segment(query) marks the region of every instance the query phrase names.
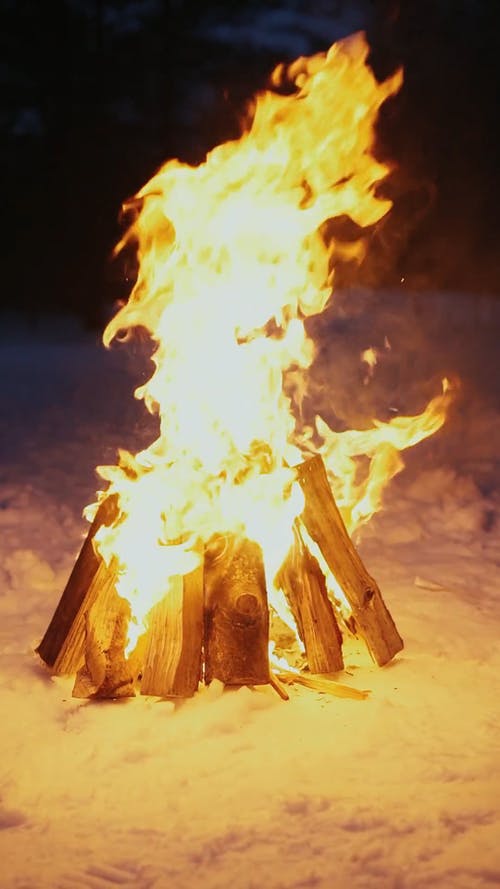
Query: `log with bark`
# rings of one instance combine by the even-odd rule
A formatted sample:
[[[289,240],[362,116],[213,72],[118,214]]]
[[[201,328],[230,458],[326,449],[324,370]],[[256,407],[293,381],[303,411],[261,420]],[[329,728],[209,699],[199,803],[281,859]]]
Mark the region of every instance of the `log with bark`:
[[[332,493],[323,461],[319,455],[296,467],[297,476],[305,497],[305,503],[302,519],[309,534],[318,545],[329,567],[343,591],[350,605],[357,630],[364,639],[375,662],[381,666],[391,660],[403,647],[403,641],[384,602],[378,585],[368,572],[350,538]]]
[[[228,534],[207,547],[205,559],[205,679],[208,684],[214,677],[227,685],[250,685],[267,684],[270,680],[268,653],[269,631],[269,617],[265,577],[262,552],[257,543]]]

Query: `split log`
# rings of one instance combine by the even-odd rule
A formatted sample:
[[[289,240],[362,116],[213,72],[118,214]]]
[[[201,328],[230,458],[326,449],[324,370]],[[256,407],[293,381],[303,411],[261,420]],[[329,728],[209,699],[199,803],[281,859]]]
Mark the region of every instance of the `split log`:
[[[141,694],[165,697],[190,697],[197,691],[202,669],[203,617],[203,563],[186,577],[178,576],[171,578],[169,591],[162,601],[157,604],[151,611],[146,641],[146,649],[141,686]]]
[[[323,461],[319,455],[296,467],[298,479],[305,496],[305,505],[302,520],[311,537],[316,541],[330,569],[343,590],[350,605],[357,628],[364,639],[373,658],[379,666],[386,664],[403,646],[403,641],[384,602],[378,585],[368,572],[350,538],[331,491]]]
[[[283,670],[279,670],[276,677],[280,682],[290,685],[301,685],[314,691],[321,693],[329,694],[336,697],[358,700],[365,700],[370,694],[369,690],[361,690],[353,687],[338,683],[321,675],[316,675]]]
[[[269,614],[262,552],[258,544],[247,539],[237,539],[233,534],[218,539],[226,542],[221,552],[214,554],[213,548],[207,547],[205,559],[205,680],[208,684],[215,678],[227,685],[254,685],[270,683],[270,672],[268,654],[269,626]]]
[[[94,582],[102,561],[93,548],[93,540],[100,527],[112,525],[118,515],[118,495],[110,495],[102,501],[79,554],[63,593],[41,643],[36,650],[45,663],[58,674],[69,674],[75,672],[81,665],[84,657],[85,637],[85,615],[92,605],[99,588]],[[104,575],[108,571],[104,567]]]
[[[305,649],[308,665],[311,672],[319,674],[336,672],[343,669],[342,638],[335,616],[332,604],[329,600],[324,576],[316,559],[309,551],[302,540],[297,522],[294,526],[294,542],[275,581],[286,595]]]
[[[116,593],[117,568],[114,560],[104,573],[104,563],[99,569],[93,584],[98,587],[97,597],[85,615],[85,664],[77,673],[73,694],[75,698],[120,698],[135,696],[134,682],[135,678],[132,664],[125,655],[131,611],[129,603]]]

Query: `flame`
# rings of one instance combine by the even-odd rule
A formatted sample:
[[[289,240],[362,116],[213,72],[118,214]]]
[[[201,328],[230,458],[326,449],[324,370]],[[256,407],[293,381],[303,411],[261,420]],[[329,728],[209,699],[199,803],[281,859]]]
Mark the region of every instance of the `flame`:
[[[383,491],[387,484],[405,466],[400,451],[413,446],[438,431],[444,423],[453,392],[449,382],[445,377],[442,382],[442,393],[432,399],[421,414],[414,416],[398,416],[385,423],[373,419],[373,426],[366,430],[350,430],[340,433],[334,433],[320,417],[316,417],[316,430],[321,440],[320,448],[338,505],[347,528],[351,534],[380,508]],[[363,456],[368,463],[364,478],[359,482],[359,460]]]
[[[369,347],[362,352],[360,357],[362,362],[366,365],[366,372],[362,384],[367,385],[372,378],[378,361],[378,350],[373,347]]]
[[[118,592],[130,601],[137,626],[131,647],[150,608],[167,593],[169,578],[192,571],[199,559],[200,545],[216,533],[232,532],[254,538],[263,548],[272,603],[272,581],[292,542],[292,525],[304,506],[292,466],[302,460],[304,435],[299,419],[306,374],[316,351],[304,328],[304,318],[322,312],[335,286],[331,255],[342,253],[341,245],[323,238],[322,227],[328,219],[346,215],[362,229],[379,221],[392,205],[377,195],[377,186],[390,169],[372,156],[375,125],[380,105],[401,87],[401,72],[378,84],[366,63],[369,47],[360,33],[321,53],[275,69],[272,89],[257,96],[240,138],[217,147],[195,168],[174,159],[165,164],[135,198],[136,216],[119,247],[134,243],[139,261],[138,278],[129,300],[111,321],[104,334],[104,344],[138,325],[148,330],[155,344],[153,376],[135,393],[159,419],[159,436],[148,448],[134,456],[121,452],[117,466],[99,467],[100,474],[119,495],[121,521],[97,534],[96,545],[106,561],[116,557],[119,567]],[[319,417],[315,426],[351,529],[379,504],[383,483],[400,468],[399,450],[434,432],[443,420],[445,404],[438,396],[419,418],[399,418],[368,431],[334,434]],[[355,484],[355,462],[361,454],[368,455],[371,470],[362,486]],[[348,245],[350,256],[363,257],[362,236]],[[284,614],[283,597],[276,591],[276,609]]]

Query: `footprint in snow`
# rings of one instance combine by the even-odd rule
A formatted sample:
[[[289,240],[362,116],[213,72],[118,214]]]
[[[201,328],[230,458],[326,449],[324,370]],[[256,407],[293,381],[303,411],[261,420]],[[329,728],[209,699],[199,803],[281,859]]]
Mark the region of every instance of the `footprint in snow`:
[[[123,887],[131,889],[150,889],[150,880],[143,880],[134,867],[124,864],[116,865],[91,865],[80,872],[65,875],[58,880],[56,889],[112,889],[112,887]]]
[[[19,810],[3,808],[0,804],[0,830],[5,830],[21,826],[27,823],[27,818],[24,813]]]

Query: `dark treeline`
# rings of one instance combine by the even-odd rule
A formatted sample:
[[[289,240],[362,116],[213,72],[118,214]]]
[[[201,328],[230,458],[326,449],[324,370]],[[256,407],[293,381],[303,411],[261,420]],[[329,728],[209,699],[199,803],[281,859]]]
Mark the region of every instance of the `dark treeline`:
[[[297,2],[154,0],[111,2],[101,0],[0,1],[1,80],[3,88],[1,154],[3,174],[2,305],[36,313],[52,309],[77,312],[91,324],[100,323],[111,302],[128,292],[127,268],[109,259],[119,233],[118,215],[121,202],[141,187],[163,161],[173,155],[196,164],[215,143],[238,133],[238,117],[247,98],[264,85],[274,64],[288,54],[268,40],[259,47],[214,38],[217,27],[245,20],[248,25],[270,9],[306,10],[308,15],[350,16],[348,0]],[[409,285],[497,291],[500,283],[496,245],[499,229],[497,206],[498,97],[500,87],[497,27],[493,0],[479,2],[367,0],[364,7],[374,69],[380,78],[402,63],[406,69],[403,93],[386,108],[380,130],[380,152],[398,165],[387,187],[395,199],[394,213],[371,233],[368,255],[363,267],[344,271],[344,281],[393,286],[404,276]],[[311,51],[327,48],[318,38],[310,42]]]

